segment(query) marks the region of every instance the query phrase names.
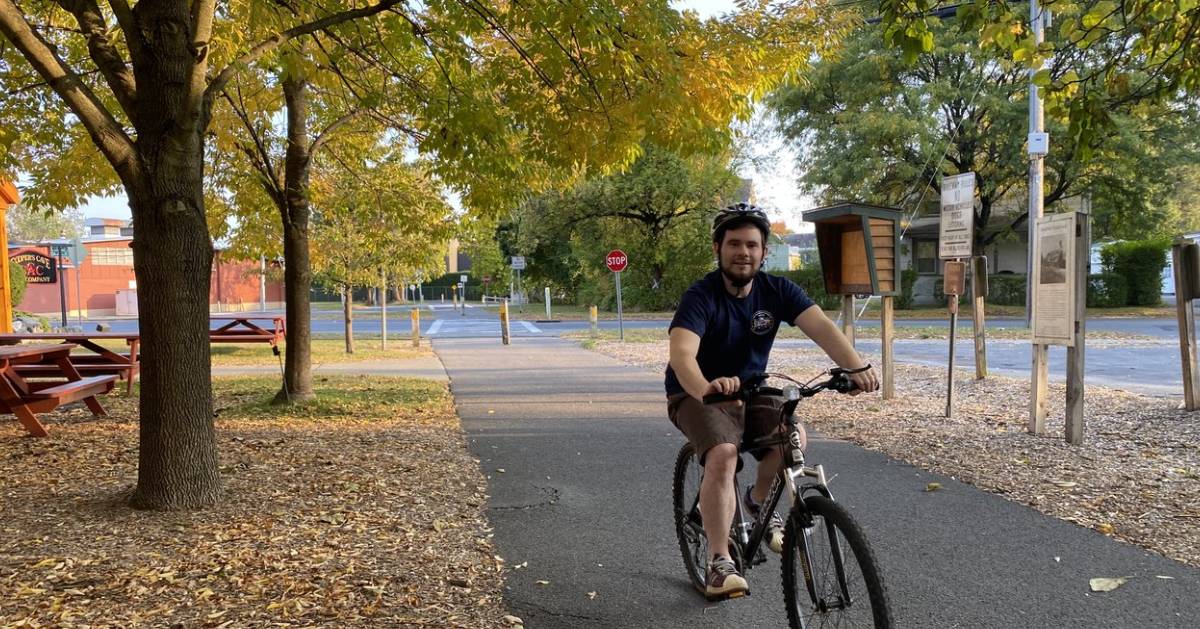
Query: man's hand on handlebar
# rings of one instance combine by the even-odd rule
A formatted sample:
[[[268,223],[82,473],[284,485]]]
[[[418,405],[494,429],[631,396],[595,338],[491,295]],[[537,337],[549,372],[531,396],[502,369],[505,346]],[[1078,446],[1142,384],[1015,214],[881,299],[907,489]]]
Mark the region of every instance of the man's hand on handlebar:
[[[702,395],[702,400],[704,396],[714,395],[734,395],[740,392],[741,382],[738,376],[731,377],[719,377],[709,382]],[[743,403],[739,400],[731,402],[738,406]]]
[[[876,391],[880,385],[878,377],[874,369],[868,365],[867,369],[863,371],[855,373],[846,374],[855,385],[855,389],[849,395],[857,395],[864,392],[869,393]]]

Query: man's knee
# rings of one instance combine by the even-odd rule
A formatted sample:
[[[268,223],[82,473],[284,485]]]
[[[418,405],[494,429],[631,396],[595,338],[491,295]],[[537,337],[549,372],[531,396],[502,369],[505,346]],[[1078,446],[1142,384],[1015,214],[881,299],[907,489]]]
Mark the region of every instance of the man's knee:
[[[729,443],[720,443],[708,449],[704,454],[704,465],[706,474],[730,474],[735,470],[738,455],[736,445]]]

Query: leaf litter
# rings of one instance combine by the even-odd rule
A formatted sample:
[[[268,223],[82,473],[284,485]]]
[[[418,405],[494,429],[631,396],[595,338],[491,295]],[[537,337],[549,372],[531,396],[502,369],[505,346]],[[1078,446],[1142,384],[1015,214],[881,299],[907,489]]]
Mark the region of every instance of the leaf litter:
[[[125,506],[137,476],[137,399],[113,394],[104,400],[111,415],[99,419],[76,407],[45,415],[52,437],[28,439],[15,421],[0,422],[0,496],[5,520],[0,550],[0,626],[379,626],[510,627],[503,604],[503,565],[495,553],[485,515],[485,482],[476,460],[469,455],[446,385],[432,381],[398,378],[322,377],[317,381],[318,404],[281,411],[266,404],[279,383],[271,378],[214,379],[217,436],[224,495],[217,505],[200,511],[138,512]]]

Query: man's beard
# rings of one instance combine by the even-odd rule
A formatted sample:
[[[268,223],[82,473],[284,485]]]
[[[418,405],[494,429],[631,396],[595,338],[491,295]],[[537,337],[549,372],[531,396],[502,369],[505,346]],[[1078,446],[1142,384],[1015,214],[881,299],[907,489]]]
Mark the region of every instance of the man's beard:
[[[718,266],[724,278],[735,288],[740,289],[746,286],[754,279],[756,272],[752,271],[748,276],[744,277],[735,275],[728,269],[722,263],[718,262]]]

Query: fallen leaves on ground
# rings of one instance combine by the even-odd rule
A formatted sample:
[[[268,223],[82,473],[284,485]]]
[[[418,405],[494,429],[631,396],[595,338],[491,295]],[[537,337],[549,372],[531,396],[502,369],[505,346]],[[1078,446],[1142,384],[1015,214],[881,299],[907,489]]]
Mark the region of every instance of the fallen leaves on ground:
[[[105,400],[112,415],[98,419],[77,408],[45,416],[51,438],[29,439],[15,421],[0,422],[0,499],[3,503],[4,531],[0,544],[0,624],[40,626],[396,626],[485,627],[506,626],[501,573],[485,518],[485,482],[467,451],[447,388],[438,382],[399,378],[317,377],[318,403],[284,410],[266,404],[279,384],[271,378],[214,380],[221,469],[225,494],[219,505],[196,512],[138,512],[125,506],[137,474],[137,399],[111,396]]]

